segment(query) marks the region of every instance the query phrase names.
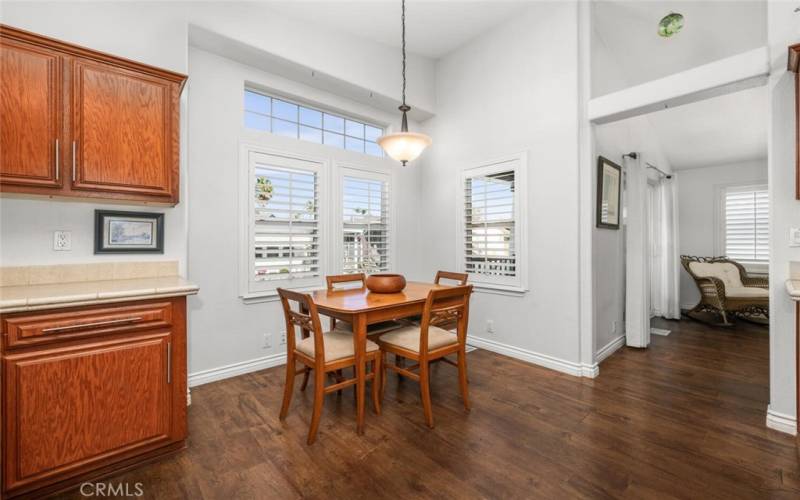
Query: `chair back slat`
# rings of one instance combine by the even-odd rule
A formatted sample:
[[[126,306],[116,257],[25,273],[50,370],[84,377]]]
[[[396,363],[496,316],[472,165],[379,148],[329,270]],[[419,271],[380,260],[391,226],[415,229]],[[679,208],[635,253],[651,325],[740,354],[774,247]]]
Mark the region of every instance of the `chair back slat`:
[[[446,322],[457,321],[457,334],[459,343],[464,343],[466,339],[466,330],[468,322],[469,300],[473,289],[472,285],[466,285],[434,290],[430,290],[423,311],[420,329],[420,343],[419,352],[422,359],[427,358],[428,348],[428,339],[429,327]]]
[[[336,289],[335,285],[341,283],[347,283],[360,282],[363,289],[366,285],[366,277],[364,273],[358,273],[356,274],[332,275],[326,276],[327,288],[328,291],[335,291]]]
[[[314,342],[315,362],[320,366],[324,365],[324,340],[319,316],[316,305],[310,295],[279,288],[277,290],[281,301],[284,313],[286,326],[287,350],[293,351],[296,347],[295,333],[298,326],[301,330],[301,334],[305,338],[313,334]],[[297,303],[297,310],[292,309],[290,302]]]
[[[458,285],[463,286],[467,284],[468,278],[468,274],[464,273],[460,273],[438,270],[434,279],[435,284],[440,284],[440,280],[443,279],[454,281],[458,283]]]

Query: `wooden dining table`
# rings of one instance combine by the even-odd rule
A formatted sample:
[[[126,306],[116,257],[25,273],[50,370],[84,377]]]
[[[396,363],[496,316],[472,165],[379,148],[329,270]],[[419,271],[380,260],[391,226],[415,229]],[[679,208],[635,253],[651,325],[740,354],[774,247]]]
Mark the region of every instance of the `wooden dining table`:
[[[447,285],[419,282],[409,282],[401,292],[390,294],[374,293],[365,288],[345,289],[331,291],[325,290],[313,291],[311,295],[319,313],[352,324],[355,358],[357,402],[357,433],[364,434],[364,420],[366,373],[366,344],[368,325],[422,314],[429,291],[450,287]]]

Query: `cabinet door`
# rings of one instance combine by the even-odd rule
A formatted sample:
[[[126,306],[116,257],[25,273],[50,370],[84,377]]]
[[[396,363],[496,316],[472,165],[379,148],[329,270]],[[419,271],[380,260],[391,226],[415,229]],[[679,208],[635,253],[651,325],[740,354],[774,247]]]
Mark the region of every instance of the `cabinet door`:
[[[159,333],[122,340],[43,350],[5,356],[3,360],[4,428],[4,490],[22,487],[34,481],[40,485],[126,458],[169,441],[173,399],[171,392],[172,380],[167,373],[170,368],[171,333]]]
[[[158,201],[177,201],[178,157],[178,84],[111,65],[82,59],[75,59],[73,65],[72,92],[73,142],[72,147],[73,189],[117,194],[121,197],[154,197]]]
[[[56,151],[62,131],[61,126],[62,58],[60,54],[35,45],[0,37],[0,152],[0,184],[5,185],[48,187],[60,187],[59,155]]]

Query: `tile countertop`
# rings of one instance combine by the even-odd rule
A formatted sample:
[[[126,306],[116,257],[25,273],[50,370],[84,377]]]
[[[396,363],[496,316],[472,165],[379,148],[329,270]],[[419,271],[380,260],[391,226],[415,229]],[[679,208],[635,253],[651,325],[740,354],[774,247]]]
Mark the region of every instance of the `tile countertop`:
[[[0,313],[6,313],[49,309],[124,301],[197,294],[199,287],[178,276],[162,276],[158,277],[127,279],[116,279],[97,281],[82,281],[78,282],[6,286],[0,287]]]

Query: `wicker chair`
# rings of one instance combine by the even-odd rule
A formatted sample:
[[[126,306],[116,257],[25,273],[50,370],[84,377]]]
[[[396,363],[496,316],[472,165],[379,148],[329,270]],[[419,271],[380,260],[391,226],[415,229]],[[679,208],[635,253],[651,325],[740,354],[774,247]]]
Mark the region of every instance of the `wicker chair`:
[[[742,265],[725,257],[697,257],[683,255],[681,259],[682,265],[694,280],[701,295],[700,302],[686,314],[690,317],[697,320],[696,314],[702,312],[713,312],[721,315],[724,326],[730,326],[729,316],[734,315],[750,320],[756,317],[769,318],[769,283],[767,277],[750,277]]]

